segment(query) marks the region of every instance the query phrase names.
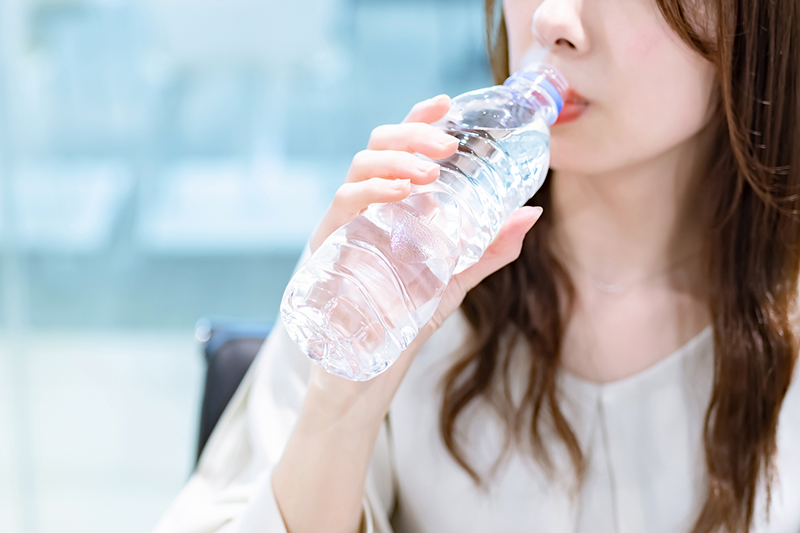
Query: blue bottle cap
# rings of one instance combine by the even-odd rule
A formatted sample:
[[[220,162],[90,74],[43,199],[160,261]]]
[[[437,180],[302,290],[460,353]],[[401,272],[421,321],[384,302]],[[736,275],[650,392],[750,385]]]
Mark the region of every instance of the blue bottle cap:
[[[539,81],[539,86],[543,88],[553,99],[557,107],[558,113],[560,113],[563,107],[563,102],[562,98],[560,94],[551,82],[545,77],[541,77],[538,81]]]
[[[542,93],[549,95],[556,107],[557,111],[553,119],[558,116],[562,109],[568,86],[567,82],[561,74],[551,65],[544,63],[534,63],[512,74],[503,85],[514,86],[527,92],[531,91]]]

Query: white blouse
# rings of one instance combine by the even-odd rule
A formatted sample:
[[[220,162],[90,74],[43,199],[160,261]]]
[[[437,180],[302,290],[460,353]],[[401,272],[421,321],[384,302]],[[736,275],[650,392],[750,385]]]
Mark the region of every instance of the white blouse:
[[[487,489],[479,489],[448,453],[437,431],[441,398],[438,381],[457,356],[469,329],[464,315],[458,311],[429,339],[412,364],[392,404],[388,421],[379,432],[368,475],[364,501],[365,531],[373,533],[514,532],[586,532],[597,533],[688,532],[702,504],[705,471],[702,430],[712,384],[713,338],[711,326],[665,359],[633,377],[605,385],[592,384],[562,372],[560,386],[565,414],[587,459],[586,479],[576,492],[569,460],[561,444],[550,449],[559,472],[549,479],[535,461],[525,453],[514,452],[500,466]],[[278,322],[210,437],[194,474],[155,529],[157,533],[255,532],[280,533],[287,532],[271,491],[270,478],[301,408],[311,363]],[[758,495],[756,533],[800,533],[800,390],[795,379],[785,400],[779,422],[777,463],[780,482],[774,484],[768,522],[763,491]],[[474,402],[458,420],[470,464],[484,475],[493,464],[502,446],[503,427],[486,403]]]

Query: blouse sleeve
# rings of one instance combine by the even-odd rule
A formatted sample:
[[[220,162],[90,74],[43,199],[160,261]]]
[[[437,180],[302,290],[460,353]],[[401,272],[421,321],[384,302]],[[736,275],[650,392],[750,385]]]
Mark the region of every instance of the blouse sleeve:
[[[286,529],[271,488],[272,471],[280,457],[298,416],[305,395],[312,362],[289,337],[281,322],[277,320],[273,329],[217,424],[204,449],[196,470],[155,528],[155,533],[286,533]],[[385,423],[379,433],[368,473],[363,504],[361,533],[392,533],[389,518],[394,499],[393,477]],[[307,244],[298,266],[310,255]]]

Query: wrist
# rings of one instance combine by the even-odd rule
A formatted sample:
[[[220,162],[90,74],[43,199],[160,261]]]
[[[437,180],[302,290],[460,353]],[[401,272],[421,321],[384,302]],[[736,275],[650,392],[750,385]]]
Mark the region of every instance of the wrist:
[[[332,431],[341,430],[345,431],[368,432],[372,429],[379,429],[388,410],[388,405],[384,406],[382,401],[369,393],[374,384],[367,382],[352,382],[340,377],[329,374],[323,369],[315,366],[312,370],[301,414],[309,424]]]
[[[303,407],[305,418],[319,426],[342,427],[358,431],[370,429],[377,431],[381,426],[389,410],[393,398],[416,355],[437,328],[431,322],[421,328],[418,335],[391,366],[381,374],[369,380],[361,382],[352,381],[330,374],[318,365],[312,365],[307,392]]]

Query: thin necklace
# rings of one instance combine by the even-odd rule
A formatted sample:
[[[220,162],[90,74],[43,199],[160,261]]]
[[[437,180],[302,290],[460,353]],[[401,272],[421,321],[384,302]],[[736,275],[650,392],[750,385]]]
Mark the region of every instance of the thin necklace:
[[[652,273],[630,282],[613,284],[604,282],[595,278],[580,265],[575,261],[571,262],[572,266],[592,282],[593,287],[598,291],[610,295],[618,295],[627,291],[631,288],[651,280],[656,279],[676,270],[690,259],[696,256],[701,250],[698,249],[678,260],[671,263],[664,268],[654,273]]]

